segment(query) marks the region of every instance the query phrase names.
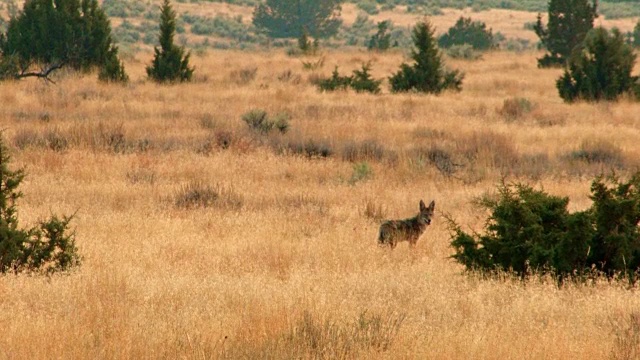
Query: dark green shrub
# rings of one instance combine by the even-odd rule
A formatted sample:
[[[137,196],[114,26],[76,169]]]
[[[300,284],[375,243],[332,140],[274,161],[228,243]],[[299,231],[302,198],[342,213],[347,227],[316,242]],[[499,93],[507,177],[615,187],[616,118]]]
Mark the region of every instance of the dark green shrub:
[[[548,4],[548,24],[545,26],[542,22],[542,17],[539,13],[537,19],[534,29],[542,44],[548,53],[538,60],[538,66],[542,67],[563,66],[571,55],[575,47],[581,44],[589,31],[593,28],[593,23],[597,15],[597,1],[594,0],[593,5],[589,4],[588,0],[550,0]]]
[[[636,56],[631,46],[626,44],[621,33],[615,28],[610,34],[606,29],[599,27],[589,32],[583,44],[575,50],[562,77],[557,80],[556,85],[560,95],[567,103],[580,99],[588,101],[615,100],[624,93],[631,94],[638,88],[638,77],[630,75],[635,65]]]
[[[438,41],[439,46],[443,48],[448,48],[457,45],[470,44],[475,50],[486,50],[493,47],[493,37],[491,29],[486,30],[486,24],[479,21],[473,21],[469,18],[460,17],[454,26],[449,29],[447,33],[441,36]]]
[[[352,76],[341,76],[338,71],[338,67],[336,66],[330,78],[323,79],[317,80],[317,85],[321,91],[327,91],[346,90],[350,85],[352,80]]]
[[[572,213],[567,210],[569,199],[551,195],[523,184],[501,185],[495,198],[485,197],[478,203],[491,214],[486,223],[484,234],[476,233],[471,234],[464,232],[451,218],[452,242],[455,252],[452,257],[468,269],[487,274],[498,272],[511,272],[523,278],[534,273],[551,273],[561,281],[568,278],[580,279],[584,275],[597,271],[609,277],[626,276],[633,282],[640,267],[640,172],[632,176],[628,182],[621,182],[615,177],[598,177],[592,183],[591,190],[593,203],[590,209]]]
[[[49,220],[40,222],[36,227],[29,229],[18,229],[18,223],[16,202],[23,194],[17,190],[25,175],[23,170],[11,171],[8,166],[10,159],[7,148],[0,138],[0,273],[13,272],[33,272],[50,273],[67,270],[74,266],[79,265],[80,260],[75,243],[75,234],[68,229],[72,216],[63,216],[61,219],[53,215]]]
[[[392,26],[390,20],[385,20],[387,21],[378,22],[377,27],[377,32],[370,39],[367,46],[368,50],[383,51],[388,50],[391,45],[391,35],[389,31]]]
[[[109,68],[103,71],[111,76],[101,76],[102,80],[118,81],[127,79],[122,66],[117,57],[118,50],[113,41],[109,19],[96,0],[34,0],[24,2],[23,10],[9,20],[6,33],[0,36],[0,79],[34,77],[50,80],[51,74],[60,69],[65,68],[86,72],[99,68],[103,68],[106,64]]]
[[[149,78],[159,83],[168,82],[185,82],[191,80],[194,69],[189,66],[190,53],[184,54],[184,48],[175,45],[174,40],[176,25],[176,13],[172,8],[169,0],[164,0],[161,10],[159,43],[161,48],[155,47],[154,50],[155,54],[151,64],[145,69]]]
[[[309,36],[306,30],[304,30],[298,39],[298,47],[302,54],[307,55],[314,55],[318,52],[319,48],[319,43],[317,38],[312,41]]]
[[[335,68],[330,78],[328,78],[317,80],[317,85],[321,91],[328,91],[345,90],[350,88],[358,92],[369,92],[377,95],[380,91],[381,78],[377,80],[372,78],[369,72],[371,68],[370,63],[362,64],[362,68],[354,70],[352,76],[341,76],[338,71],[338,67]]]
[[[430,93],[439,93],[446,89],[461,90],[463,75],[456,71],[446,71],[442,62],[442,56],[435,43],[434,36],[434,30],[428,22],[424,21],[419,23],[414,27],[412,36],[415,48],[412,51],[412,58],[415,62],[412,66],[403,63],[400,70],[395,74],[389,78],[392,92],[401,92],[414,91]]]
[[[358,92],[367,92],[377,94],[380,92],[380,85],[383,79],[376,80],[372,78],[369,72],[371,68],[370,63],[362,64],[362,68],[359,70],[357,69],[353,71],[353,75],[350,84],[351,88]]]
[[[341,5],[341,0],[326,0],[322,1],[312,0],[267,0],[255,7],[253,14],[253,25],[260,31],[273,38],[299,38],[304,31],[314,38],[325,38],[330,37],[336,34],[342,22],[340,17]]]

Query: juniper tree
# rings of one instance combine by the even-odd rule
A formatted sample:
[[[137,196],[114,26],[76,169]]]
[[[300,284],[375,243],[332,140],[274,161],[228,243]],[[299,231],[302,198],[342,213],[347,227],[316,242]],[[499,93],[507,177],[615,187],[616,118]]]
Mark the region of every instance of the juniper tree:
[[[55,71],[64,67],[87,72],[95,68],[102,68],[107,64],[118,63],[117,73],[112,73],[110,79],[127,79],[123,67],[117,57],[117,49],[112,38],[109,20],[98,4],[97,0],[26,0],[23,6],[23,10],[9,20],[6,33],[0,36],[0,79],[13,78],[36,77],[47,79]]]
[[[473,21],[469,18],[460,17],[454,26],[449,29],[447,33],[441,36],[438,41],[439,47],[448,48],[457,45],[470,44],[475,50],[485,50],[490,49],[493,45],[493,35],[491,29],[486,30],[486,24],[479,21]]]
[[[417,24],[412,31],[412,37],[414,44],[412,51],[411,56],[415,63],[411,66],[405,63],[401,64],[401,69],[395,74],[389,78],[392,92],[399,92],[414,91],[430,93],[439,93],[446,89],[461,90],[463,75],[458,70],[450,71],[446,70],[443,63],[441,54],[436,44],[434,37],[434,30],[428,22],[424,21]]]
[[[597,0],[593,0],[593,5],[589,4],[588,0],[550,0],[548,7],[548,23],[546,27],[542,22],[542,15],[538,14],[537,21],[533,29],[540,39],[542,44],[548,53],[538,60],[539,67],[563,66],[570,56],[574,48],[582,43],[587,34],[593,27],[593,23],[597,15]]]
[[[276,38],[299,38],[305,30],[312,38],[326,38],[335,35],[338,31],[342,21],[340,18],[341,6],[342,0],[325,0],[321,1],[313,0],[265,0],[267,1],[255,7],[253,15],[253,23],[256,28],[266,33],[269,37]]]
[[[368,50],[385,51],[391,47],[391,34],[388,32],[391,27],[391,23],[388,19],[387,21],[378,22],[377,26],[378,28],[377,32],[371,37],[367,46]]]
[[[185,53],[185,49],[174,44],[174,39],[176,28],[176,13],[172,8],[169,0],[164,0],[161,10],[160,23],[160,31],[159,40],[160,48],[154,47],[155,55],[151,65],[146,68],[148,76],[153,80],[159,82],[181,82],[190,81],[192,77],[194,69],[189,66],[190,53]]]
[[[570,102],[579,99],[590,101],[607,100],[614,100],[624,93],[630,93],[637,89],[638,77],[631,74],[635,64],[636,57],[631,46],[625,43],[623,36],[616,28],[610,33],[604,28],[599,27],[589,32],[583,44],[575,49],[564,72],[563,76],[558,79],[556,83],[560,95],[565,101]]]
[[[11,158],[4,142],[0,137],[0,273],[29,271],[34,272],[42,271],[48,273],[68,269],[73,266],[78,265],[80,261],[75,244],[75,234],[69,231],[69,224],[72,218],[65,216],[61,219],[55,216],[48,220],[40,222],[38,226],[30,229],[23,229],[18,227],[17,209],[16,202],[23,195],[18,189],[25,176],[24,170],[10,170],[9,165]]]

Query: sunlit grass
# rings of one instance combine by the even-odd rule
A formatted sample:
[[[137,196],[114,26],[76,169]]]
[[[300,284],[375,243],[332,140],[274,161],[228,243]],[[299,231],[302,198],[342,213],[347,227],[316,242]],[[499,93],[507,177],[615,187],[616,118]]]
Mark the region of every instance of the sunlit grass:
[[[614,167],[623,174],[637,169],[640,105],[625,100],[607,104],[563,104],[553,84],[560,70],[538,70],[534,54],[489,53],[477,62],[447,60],[448,65],[466,72],[463,91],[439,96],[383,93],[377,96],[351,92],[321,93],[308,80],[313,73],[304,69],[300,59],[277,52],[213,52],[194,58],[196,82],[163,87],[144,80],[145,54],[125,64],[133,82],[125,86],[99,84],[94,77],[64,76],[54,86],[35,81],[2,83],[0,121],[17,167],[25,167],[27,174],[19,207],[21,220],[28,224],[53,213],[74,213],[78,247],[85,263],[69,275],[44,278],[21,276],[0,277],[1,358],[365,358],[633,358],[638,350],[637,319],[640,303],[634,289],[600,280],[588,285],[569,285],[558,290],[551,279],[535,279],[525,284],[512,279],[488,280],[463,275],[463,268],[450,260],[449,233],[441,214],[449,214],[461,224],[479,230],[487,216],[471,205],[473,199],[493,190],[503,177],[543,186],[547,192],[570,197],[572,208],[588,208],[591,177]],[[436,201],[436,218],[413,250],[401,243],[393,252],[377,248],[376,239],[380,219],[413,217],[420,199]],[[324,52],[325,66],[314,73],[327,76],[337,63],[347,73],[371,59],[374,77],[386,78],[404,61],[403,53],[373,54],[357,51]],[[289,132],[262,134],[250,129],[241,116],[253,109],[290,115]],[[506,99],[524,98],[535,107],[513,120],[500,113]],[[280,146],[313,141],[332,150],[328,157],[282,150]],[[590,161],[571,155],[581,150],[615,155],[614,160]],[[232,73],[256,67],[255,77],[238,83]],[[287,71],[300,78],[299,82],[278,80]],[[365,163],[367,178],[353,177]],[[453,172],[442,171],[450,160]]]

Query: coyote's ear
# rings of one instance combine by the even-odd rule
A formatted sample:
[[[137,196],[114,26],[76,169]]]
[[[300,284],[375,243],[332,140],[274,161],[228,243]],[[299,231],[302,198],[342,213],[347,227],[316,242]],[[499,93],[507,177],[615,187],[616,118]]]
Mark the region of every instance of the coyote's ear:
[[[435,202],[436,201],[432,200],[429,206],[429,209],[432,210],[433,210],[435,206]]]
[[[426,207],[423,201],[424,200],[420,200],[420,211],[422,211],[426,210]]]

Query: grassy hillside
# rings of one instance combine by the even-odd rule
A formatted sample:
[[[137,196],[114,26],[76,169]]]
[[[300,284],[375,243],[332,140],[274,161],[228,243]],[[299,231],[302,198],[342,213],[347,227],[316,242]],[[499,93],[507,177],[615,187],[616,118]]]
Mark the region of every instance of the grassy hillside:
[[[487,216],[472,205],[474,198],[492,192],[501,179],[530,182],[553,194],[570,196],[572,210],[589,207],[589,184],[594,175],[614,169],[623,176],[639,167],[640,107],[634,102],[564,105],[553,86],[560,71],[536,69],[535,53],[494,52],[475,62],[448,60],[448,64],[467,73],[462,92],[438,96],[338,93],[319,93],[308,79],[330,73],[336,63],[346,72],[371,59],[375,77],[387,77],[403,60],[403,53],[373,54],[362,51],[325,51],[323,68],[305,71],[302,62],[319,59],[288,57],[280,50],[256,52],[214,51],[192,57],[197,79],[191,84],[160,86],[144,80],[144,68],[151,56],[143,52],[125,61],[133,82],[124,87],[101,84],[92,76],[63,75],[56,86],[33,81],[4,83],[0,89],[0,121],[17,166],[28,171],[18,209],[25,225],[54,213],[78,213],[73,223],[84,265],[69,275],[44,278],[25,276],[0,276],[0,327],[5,330],[0,341],[0,359],[59,358],[439,358],[512,359],[535,358],[628,359],[638,357],[639,297],[627,284],[603,281],[557,288],[551,279],[538,279],[523,283],[508,278],[485,280],[463,274],[463,268],[450,260],[449,233],[442,215],[449,214],[466,227],[479,229]],[[436,218],[413,250],[403,242],[393,251],[377,248],[376,237],[381,218],[407,218],[417,212],[419,199],[436,201]],[[261,135],[250,130],[240,116],[255,108],[291,116],[288,134]]]

